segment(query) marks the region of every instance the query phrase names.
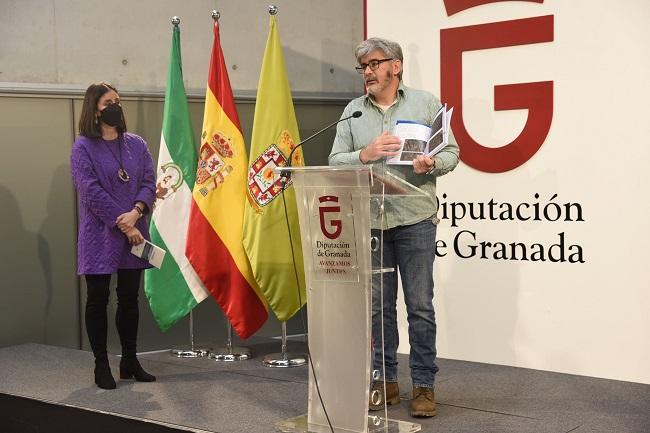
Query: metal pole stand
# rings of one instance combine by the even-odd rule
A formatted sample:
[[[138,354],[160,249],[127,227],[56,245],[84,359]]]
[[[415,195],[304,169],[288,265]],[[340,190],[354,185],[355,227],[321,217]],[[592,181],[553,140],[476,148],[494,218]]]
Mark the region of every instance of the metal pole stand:
[[[251,353],[248,348],[240,347],[233,347],[232,342],[232,326],[230,322],[228,322],[227,329],[228,338],[227,339],[227,344],[225,348],[219,348],[215,351],[211,352],[208,357],[213,360],[223,362],[230,362],[247,360],[251,358]]]
[[[307,361],[307,356],[303,354],[291,354],[287,353],[286,348],[287,343],[286,322],[282,322],[282,353],[273,353],[264,357],[263,361],[263,365],[267,367],[278,368],[282,368],[297,367],[306,365]]]
[[[195,348],[194,340],[193,325],[193,313],[194,312],[190,311],[189,316],[190,320],[189,324],[190,332],[190,349],[171,349],[171,355],[179,358],[192,358],[203,357],[207,356],[210,352],[210,348]]]

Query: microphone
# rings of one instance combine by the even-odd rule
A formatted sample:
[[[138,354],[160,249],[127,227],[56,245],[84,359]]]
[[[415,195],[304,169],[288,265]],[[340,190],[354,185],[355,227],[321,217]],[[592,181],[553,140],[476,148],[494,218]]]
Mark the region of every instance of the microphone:
[[[361,117],[363,113],[360,111],[355,111],[349,116],[340,119],[328,125],[312,135],[298,143],[291,151],[288,157],[287,167],[291,167],[293,153],[300,147],[307,142],[319,135],[325,131],[341,122],[348,120],[352,118],[357,118]],[[286,170],[280,175],[286,178],[290,176]]]

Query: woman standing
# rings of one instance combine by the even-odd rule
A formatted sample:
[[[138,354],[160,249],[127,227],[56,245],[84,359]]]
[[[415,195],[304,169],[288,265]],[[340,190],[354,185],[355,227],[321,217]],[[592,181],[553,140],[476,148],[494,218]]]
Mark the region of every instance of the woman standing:
[[[77,251],[78,256],[77,273],[85,276],[87,287],[87,299],[85,313],[86,329],[95,360],[95,383],[102,389],[115,389],[116,384],[110,370],[107,353],[107,308],[111,275],[117,273],[117,293],[118,303],[115,320],[122,348],[122,357],[120,363],[120,378],[148,382],[156,378],[143,370],[136,357],[136,344],[139,314],[138,295],[142,269],[150,267],[147,262],[130,253],[131,246],[139,244],[149,237],[145,214],[150,213],[155,197],[155,179],[151,156],[143,139],[137,135],[128,133],[117,90],[112,85],[102,82],[89,86],[85,94],[79,126],[79,135],[73,145],[71,156],[71,170],[79,201],[79,227]]]

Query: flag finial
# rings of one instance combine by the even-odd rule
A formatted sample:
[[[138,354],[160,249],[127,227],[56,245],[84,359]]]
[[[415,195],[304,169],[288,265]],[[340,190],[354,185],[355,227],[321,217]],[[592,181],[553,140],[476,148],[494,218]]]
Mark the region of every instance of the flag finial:
[[[219,20],[220,18],[220,12],[213,10],[211,13],[211,15],[213,19],[215,22]]]
[[[272,15],[276,15],[278,12],[278,7],[274,5],[269,5],[268,8],[269,14]]]
[[[175,26],[173,27],[178,27],[180,23],[180,18],[178,16],[174,16],[173,18],[172,16],[171,23]]]

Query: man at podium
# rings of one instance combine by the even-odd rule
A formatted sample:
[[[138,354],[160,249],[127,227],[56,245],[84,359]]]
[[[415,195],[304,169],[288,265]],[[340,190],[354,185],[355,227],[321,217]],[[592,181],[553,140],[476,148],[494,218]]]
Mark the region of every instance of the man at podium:
[[[354,51],[358,64],[356,70],[363,76],[367,94],[351,101],[346,107],[341,117],[351,116],[356,110],[363,113],[361,118],[340,122],[329,158],[330,165],[342,165],[375,164],[380,171],[387,170],[423,191],[421,196],[387,197],[382,227],[373,227],[373,237],[383,228],[383,267],[393,267],[400,272],[408,319],[410,351],[410,366],[413,389],[410,412],[412,416],[427,417],[436,416],[434,392],[435,375],[439,368],[435,365],[436,351],[436,325],[433,304],[433,268],[437,219],[436,178],[453,170],[459,162],[459,149],[451,133],[449,144],[431,158],[420,154],[409,165],[386,165],[386,159],[398,154],[401,139],[391,134],[398,120],[415,122],[432,127],[434,117],[441,107],[440,101],[429,92],[408,88],[402,83],[403,57],[401,47],[396,43],[382,38],[371,38],[362,42]],[[384,403],[384,378],[386,383],[386,404],[396,404],[401,401],[397,378],[397,357],[398,337],[396,304],[398,284],[397,272],[378,274],[373,277],[372,325],[373,343],[373,369],[381,371],[383,351],[385,360],[385,370],[383,379],[373,382],[371,390],[380,390],[381,402],[371,398],[370,410],[382,410]],[[384,349],[380,348],[382,315],[383,315]],[[373,254],[373,267],[380,263],[379,251]],[[380,278],[383,278],[383,313],[380,298]]]

